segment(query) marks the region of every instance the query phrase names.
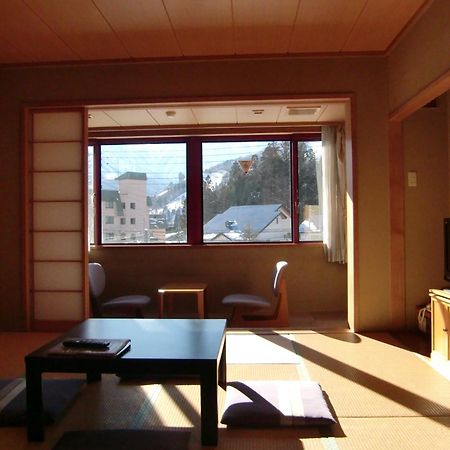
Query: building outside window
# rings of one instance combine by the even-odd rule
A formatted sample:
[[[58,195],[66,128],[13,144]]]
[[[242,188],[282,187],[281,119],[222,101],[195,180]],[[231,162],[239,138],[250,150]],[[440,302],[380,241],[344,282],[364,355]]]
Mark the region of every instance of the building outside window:
[[[157,243],[187,243],[186,218],[182,216],[186,214],[185,204],[186,200],[186,143],[166,143],[108,144],[99,146],[101,157],[101,165],[100,176],[102,188],[101,196],[102,214],[106,204],[113,202],[116,214],[120,218],[121,230],[115,232],[115,242],[109,239],[108,244],[117,243],[123,244],[129,242],[134,244]],[[112,231],[105,222],[102,228],[101,235],[103,240]],[[129,208],[124,208],[127,203]]]

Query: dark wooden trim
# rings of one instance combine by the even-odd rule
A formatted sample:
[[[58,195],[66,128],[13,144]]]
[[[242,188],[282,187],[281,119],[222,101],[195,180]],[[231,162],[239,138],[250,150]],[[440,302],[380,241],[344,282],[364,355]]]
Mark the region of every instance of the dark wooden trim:
[[[28,332],[31,328],[31,324],[33,319],[32,314],[30,293],[31,289],[31,281],[32,271],[30,270],[31,232],[30,234],[32,216],[29,209],[30,205],[28,197],[30,188],[29,171],[30,158],[29,157],[30,148],[29,141],[29,134],[32,121],[31,115],[29,109],[24,107],[22,110],[22,115],[21,146],[22,150],[21,159],[22,187],[21,196],[22,205],[21,209],[22,217],[22,279],[23,303],[25,324],[25,328]]]
[[[298,174],[299,170],[298,145],[301,140],[297,139],[293,139],[291,142],[291,229],[292,241],[295,243],[300,242],[299,228],[300,224],[299,215],[299,203],[300,199],[299,186],[299,179]]]
[[[88,252],[89,244],[88,215],[88,205],[89,203],[88,190],[88,113],[87,108],[83,107],[80,112],[82,115],[82,141],[81,158],[82,178],[81,195],[83,205],[82,206],[82,229],[82,266],[83,312],[83,319],[89,318],[90,314],[89,282],[88,275],[88,268],[89,256]]]
[[[188,243],[192,245],[198,245],[203,243],[203,188],[202,165],[202,142],[197,138],[191,138],[186,149],[187,155],[187,216],[187,227]]]
[[[94,200],[94,210],[95,214],[94,221],[94,245],[100,245],[102,241],[101,231],[101,147],[99,143],[96,142],[92,144],[93,146],[93,178]]]
[[[226,61],[254,60],[269,59],[276,61],[278,60],[299,59],[328,59],[337,57],[341,59],[350,58],[373,57],[385,57],[386,51],[377,50],[375,51],[362,51],[322,52],[298,52],[278,54],[279,53],[255,54],[242,54],[214,55],[184,56],[133,58],[118,58],[89,60],[43,61],[37,62],[1,63],[0,68],[9,69],[13,68],[46,67],[79,67],[99,65],[106,66],[148,64],[175,63],[203,62]]]
[[[105,128],[89,129],[89,139],[139,139],[165,137],[179,137],[202,136],[207,137],[237,135],[250,135],[254,138],[260,135],[274,135],[281,136],[285,134],[315,134],[320,133],[321,125],[333,125],[337,123],[306,124],[300,125],[285,124],[275,125],[271,124],[234,126],[230,125],[198,126],[175,126],[167,127],[161,126],[155,127]]]

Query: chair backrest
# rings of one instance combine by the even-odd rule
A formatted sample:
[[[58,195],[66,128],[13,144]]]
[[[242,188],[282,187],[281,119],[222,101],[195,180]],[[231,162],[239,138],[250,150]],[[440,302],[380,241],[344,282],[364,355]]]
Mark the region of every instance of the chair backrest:
[[[104,270],[101,264],[97,263],[89,263],[88,266],[89,286],[90,294],[93,298],[97,299],[103,292],[105,288],[106,278]]]
[[[277,297],[279,296],[281,283],[282,282],[285,270],[289,264],[285,261],[280,261],[276,263],[276,264],[273,271],[272,288],[273,294],[276,298]]]

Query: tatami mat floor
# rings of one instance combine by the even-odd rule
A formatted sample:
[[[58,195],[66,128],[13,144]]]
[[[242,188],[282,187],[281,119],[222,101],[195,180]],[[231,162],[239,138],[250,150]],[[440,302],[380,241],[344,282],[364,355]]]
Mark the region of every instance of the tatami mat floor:
[[[323,429],[316,427],[264,429],[233,429],[220,425],[218,450],[313,449],[329,450],[390,449],[448,449],[450,441],[450,381],[431,366],[429,359],[409,349],[405,341],[387,333],[357,334],[345,330],[331,331],[293,329],[256,333],[240,330],[230,330],[227,336],[227,380],[286,380],[307,379],[319,381],[329,400],[338,422],[335,426]],[[28,444],[24,428],[0,428],[0,449],[49,450],[65,431],[74,429],[151,428],[190,429],[190,450],[200,449],[199,386],[184,380],[146,380],[122,382],[115,376],[103,376],[101,383],[92,383],[86,386],[62,419],[54,425],[46,428],[46,442]],[[53,336],[46,333],[0,333],[0,379],[23,375],[23,356]],[[224,404],[225,392],[219,389],[219,417]]]

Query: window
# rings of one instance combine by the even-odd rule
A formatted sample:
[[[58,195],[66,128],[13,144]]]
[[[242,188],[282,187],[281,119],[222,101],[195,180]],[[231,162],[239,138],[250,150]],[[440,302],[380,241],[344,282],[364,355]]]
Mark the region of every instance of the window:
[[[322,149],[321,142],[298,142],[298,169],[299,191],[299,231],[300,241],[321,241],[323,227],[321,193],[322,191]]]
[[[98,237],[98,243],[116,244],[236,244],[322,241],[321,179],[322,175],[320,134],[315,134],[301,140],[296,137],[244,139],[238,137],[221,139],[196,137],[158,142],[149,139],[145,142],[106,143],[94,142],[89,168],[89,179],[99,179],[90,189],[95,192],[95,186],[101,186],[100,193],[92,194],[94,206],[89,209],[89,223],[96,223],[90,238]],[[94,221],[95,211],[99,211],[98,218]],[[114,228],[114,222],[121,225]]]
[[[186,216],[186,143],[173,142],[171,143],[102,144],[96,146],[101,164],[99,176],[101,181],[101,211],[104,216],[108,205],[113,203],[115,216],[120,216],[121,234],[115,237],[117,243],[121,244],[131,242],[135,244],[156,243],[187,243]],[[110,231],[104,226],[99,235],[105,240],[105,233]],[[153,217],[161,217],[157,221],[157,227],[154,227]],[[114,243],[110,237],[108,243]],[[108,216],[112,214],[108,208]],[[129,204],[129,209],[124,208]]]
[[[291,215],[291,185],[290,166],[291,156],[290,141],[243,141],[233,142],[204,143],[202,149],[203,175],[204,179],[203,190],[203,241],[220,243],[239,242],[279,242],[290,241],[292,236],[290,219]]]

